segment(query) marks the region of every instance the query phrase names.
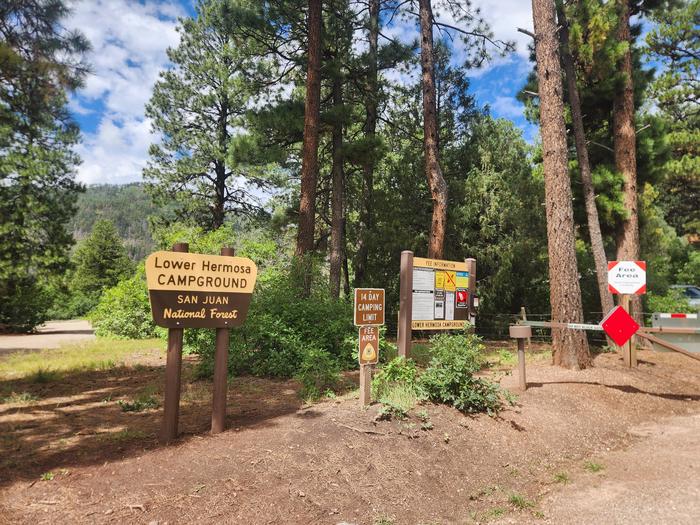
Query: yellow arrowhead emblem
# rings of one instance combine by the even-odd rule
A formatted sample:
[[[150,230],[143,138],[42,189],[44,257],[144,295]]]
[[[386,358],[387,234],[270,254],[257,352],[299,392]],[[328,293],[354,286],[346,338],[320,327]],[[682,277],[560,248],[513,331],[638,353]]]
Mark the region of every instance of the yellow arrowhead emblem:
[[[365,347],[362,352],[362,361],[372,361],[376,360],[376,353],[371,343],[368,343]]]

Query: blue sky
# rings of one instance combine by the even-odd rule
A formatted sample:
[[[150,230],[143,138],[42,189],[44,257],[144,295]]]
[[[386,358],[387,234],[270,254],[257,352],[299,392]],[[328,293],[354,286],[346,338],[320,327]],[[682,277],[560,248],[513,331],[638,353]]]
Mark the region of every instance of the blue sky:
[[[78,169],[78,179],[85,183],[125,183],[141,180],[141,171],[146,163],[148,146],[159,138],[151,133],[151,124],[144,115],[144,108],[159,72],[168,65],[166,49],[177,45],[179,38],[176,30],[178,17],[191,15],[193,11],[191,0],[77,0],[70,2],[73,12],[65,26],[81,30],[91,42],[93,48],[88,57],[93,70],[84,87],[71,98],[70,108],[83,133],[83,140],[77,149],[84,162]],[[531,65],[527,62],[529,37],[517,32],[517,27],[532,29],[531,3],[527,0],[472,0],[499,39],[516,41],[516,51],[506,57],[498,57],[485,67],[471,74],[471,89],[480,105],[490,104],[492,115],[509,119],[522,129],[526,140],[534,141],[538,129],[525,121],[521,105],[514,97],[523,84]],[[387,31],[395,37],[407,40],[415,38],[415,28],[409,24],[397,23]]]

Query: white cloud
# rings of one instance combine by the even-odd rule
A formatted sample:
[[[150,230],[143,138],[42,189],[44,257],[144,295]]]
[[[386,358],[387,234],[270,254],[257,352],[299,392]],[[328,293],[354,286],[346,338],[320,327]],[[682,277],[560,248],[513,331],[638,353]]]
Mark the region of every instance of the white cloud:
[[[519,27],[533,32],[533,22],[531,4],[530,0],[473,0],[473,6],[481,10],[481,15],[490,26],[496,38],[506,41],[514,41],[516,46],[516,54],[528,60],[528,44],[532,43],[531,37],[517,31]]]
[[[152,89],[160,71],[168,65],[166,49],[178,45],[177,17],[187,15],[176,0],[151,1],[144,3],[133,0],[84,0],[71,3],[73,12],[66,25],[81,31],[91,43],[92,49],[88,57],[93,71],[86,80],[86,85],[70,102],[70,109],[78,115],[100,114],[95,133],[84,133],[83,143],[78,149],[84,161],[78,171],[79,181],[90,183],[102,182],[123,183],[141,179],[141,169],[146,165],[148,145],[156,138],[149,134],[149,123],[144,116],[144,107],[151,95]]]
[[[523,115],[524,106],[513,96],[498,96],[493,100],[489,104],[495,116],[513,119],[522,117]]]
[[[79,169],[79,179],[86,183],[123,183],[141,180],[141,171],[146,162],[148,145],[152,142],[153,138],[150,132],[150,120],[143,118],[123,118],[113,113],[107,113],[101,120],[96,133],[85,135],[82,143],[78,146],[77,151],[83,160],[82,164]]]

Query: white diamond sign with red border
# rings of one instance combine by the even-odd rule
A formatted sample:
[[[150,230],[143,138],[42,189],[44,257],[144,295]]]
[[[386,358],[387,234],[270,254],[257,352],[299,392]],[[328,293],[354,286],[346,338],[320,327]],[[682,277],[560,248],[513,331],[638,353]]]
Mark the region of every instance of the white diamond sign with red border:
[[[608,264],[608,288],[611,293],[623,295],[638,295],[645,294],[646,290],[646,261],[610,261]]]

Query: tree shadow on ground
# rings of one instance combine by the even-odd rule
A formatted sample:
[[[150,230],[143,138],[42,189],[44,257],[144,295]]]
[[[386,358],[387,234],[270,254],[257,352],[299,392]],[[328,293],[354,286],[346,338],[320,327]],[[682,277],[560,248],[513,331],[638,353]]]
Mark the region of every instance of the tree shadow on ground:
[[[25,402],[0,404],[0,487],[18,480],[36,481],[46,472],[123,459],[161,446],[158,440],[162,419],[164,366],[124,366],[107,370],[89,370],[65,372],[44,383],[33,382],[28,378],[0,381],[0,398],[14,393],[24,397]],[[270,380],[252,377],[234,377],[229,380],[227,411],[227,428],[241,429],[275,425],[275,418],[299,410],[303,404],[298,395],[298,385],[295,381]],[[193,363],[184,362],[179,420],[180,434],[176,444],[209,432],[211,421],[212,381],[192,380]],[[119,401],[132,402],[149,398],[160,407],[137,411],[124,411]]]
[[[669,393],[657,392],[640,389],[631,385],[614,385],[591,381],[564,381],[540,382],[527,382],[528,388],[540,388],[546,385],[564,384],[579,385],[594,385],[617,390],[625,393],[638,394],[642,394],[670,400],[685,401],[691,400],[696,401],[700,400],[700,395],[696,394]]]

